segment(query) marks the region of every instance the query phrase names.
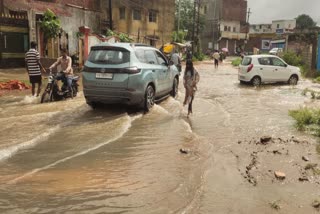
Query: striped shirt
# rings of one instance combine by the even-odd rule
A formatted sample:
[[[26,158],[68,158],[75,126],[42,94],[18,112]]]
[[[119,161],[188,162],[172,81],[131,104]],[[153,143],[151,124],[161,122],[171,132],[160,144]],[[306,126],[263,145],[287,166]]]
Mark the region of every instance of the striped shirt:
[[[25,59],[27,66],[29,74],[29,76],[36,76],[41,75],[41,72],[39,64],[40,56],[38,51],[34,49],[30,49],[25,55]]]

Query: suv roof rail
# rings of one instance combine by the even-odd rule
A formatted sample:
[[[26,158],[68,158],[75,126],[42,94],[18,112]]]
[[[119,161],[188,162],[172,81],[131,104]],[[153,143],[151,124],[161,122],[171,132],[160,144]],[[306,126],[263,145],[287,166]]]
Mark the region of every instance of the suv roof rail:
[[[146,44],[140,43],[131,43],[130,46],[135,47],[153,47],[151,46]]]

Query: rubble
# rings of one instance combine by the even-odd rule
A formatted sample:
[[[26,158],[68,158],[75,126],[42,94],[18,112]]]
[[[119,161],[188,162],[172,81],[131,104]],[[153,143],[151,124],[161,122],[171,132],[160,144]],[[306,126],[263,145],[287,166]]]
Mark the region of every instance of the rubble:
[[[307,161],[309,161],[309,158],[305,156],[302,156],[302,160]]]
[[[29,86],[22,82],[18,80],[10,80],[10,81],[2,83],[0,83],[0,90],[23,90],[30,89],[30,86]]]
[[[286,178],[286,177],[285,173],[284,173],[280,171],[275,171],[274,173],[276,178],[282,180]]]

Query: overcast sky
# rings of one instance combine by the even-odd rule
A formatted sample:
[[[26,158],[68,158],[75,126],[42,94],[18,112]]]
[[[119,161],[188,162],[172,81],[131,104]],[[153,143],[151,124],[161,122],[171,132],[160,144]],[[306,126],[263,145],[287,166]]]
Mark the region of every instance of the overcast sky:
[[[249,22],[252,24],[269,23],[273,20],[290,19],[296,18],[299,14],[306,14],[310,15],[313,19],[320,27],[320,0],[248,0],[248,8],[250,8],[252,13],[251,14]]]

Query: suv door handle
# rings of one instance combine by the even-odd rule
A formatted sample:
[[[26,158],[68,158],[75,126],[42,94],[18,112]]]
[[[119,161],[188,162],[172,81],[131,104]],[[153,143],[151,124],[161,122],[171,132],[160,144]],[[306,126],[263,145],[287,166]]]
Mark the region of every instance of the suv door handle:
[[[278,69],[275,69],[275,71],[278,71]]]
[[[155,70],[152,70],[152,72],[155,72]]]
[[[260,70],[263,70],[263,68],[260,68]]]

